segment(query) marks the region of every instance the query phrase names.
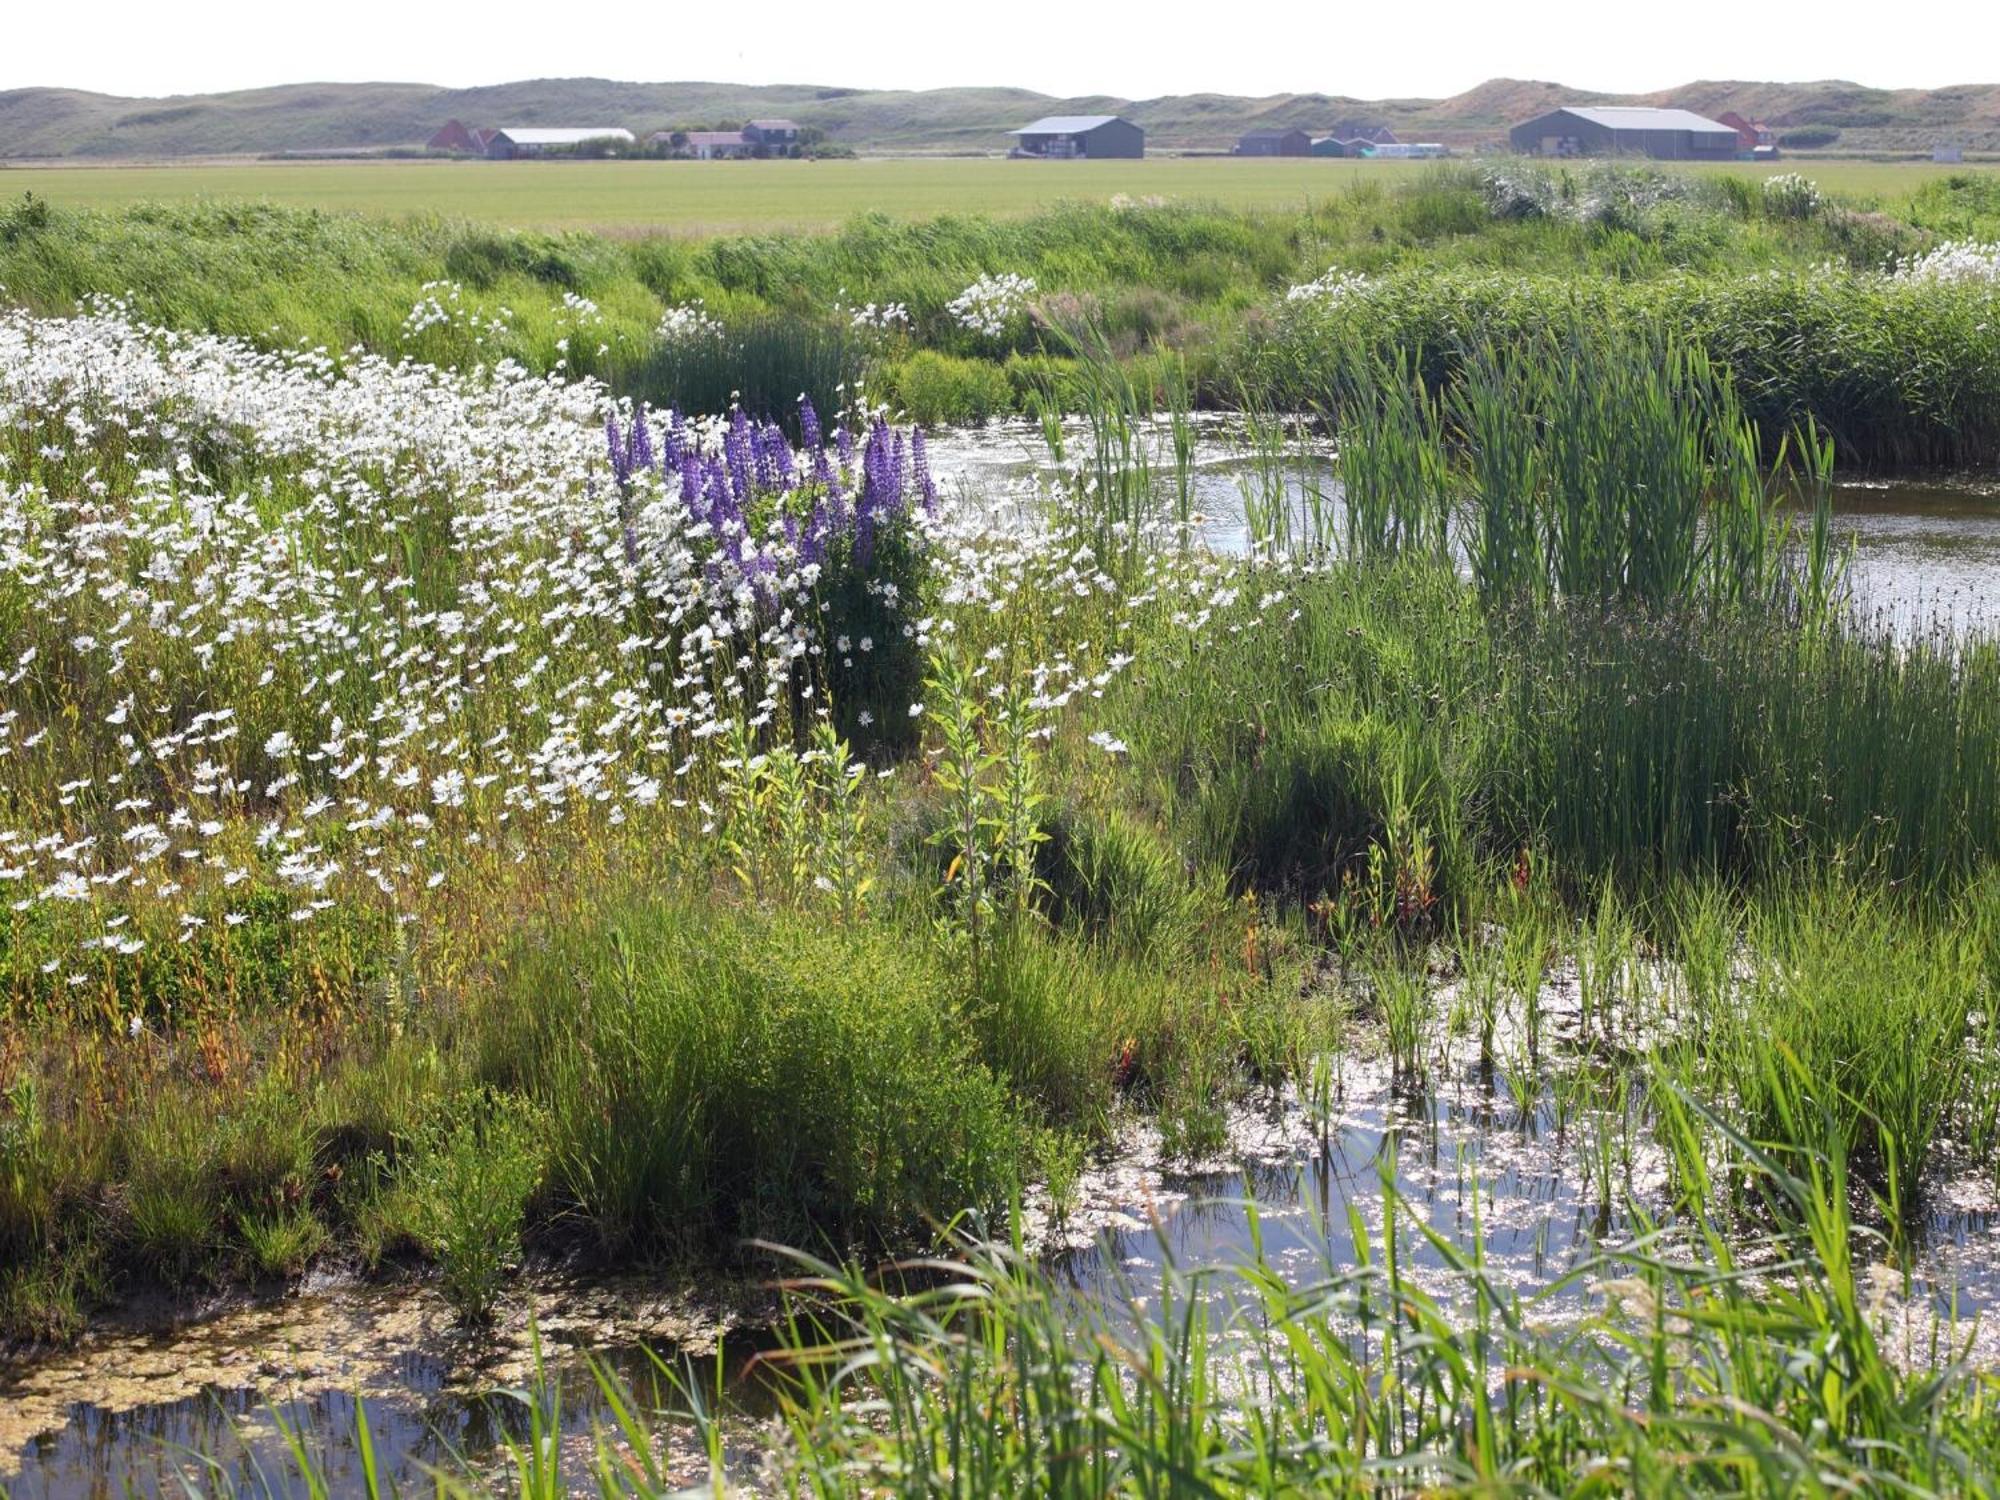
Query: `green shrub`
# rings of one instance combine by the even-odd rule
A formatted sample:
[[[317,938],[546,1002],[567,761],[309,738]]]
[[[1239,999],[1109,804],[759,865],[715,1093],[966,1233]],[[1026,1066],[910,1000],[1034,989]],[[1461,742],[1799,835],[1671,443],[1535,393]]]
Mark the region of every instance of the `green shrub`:
[[[1907,1211],[1917,1207],[1926,1169],[1958,1099],[1971,1057],[1966,1045],[1967,1025],[1983,994],[1978,954],[1965,929],[1921,928],[1896,912],[1880,894],[1835,878],[1797,885],[1789,899],[1760,906],[1748,937],[1749,974],[1739,1001],[1711,1021],[1707,1034],[1719,1109],[1738,1110],[1749,1139],[1807,1150],[1821,1146],[1822,1120],[1830,1122],[1857,1166]],[[1802,1089],[1814,1107],[1803,1116],[1793,1105],[1793,1087]]]
[[[924,425],[976,425],[1015,409],[1016,395],[1005,369],[987,360],[964,358],[922,349],[882,371],[880,395],[901,408],[911,421]]]
[[[908,933],[892,927],[830,930],[817,918],[660,901],[615,902],[518,954],[482,1030],[488,1076],[525,1087],[548,1108],[553,1183],[610,1244],[632,1249],[730,1244],[744,1235],[857,1233],[894,1236],[968,1207],[996,1207],[1018,1182],[1023,1135],[1003,1088],[977,1060],[953,977]]]
[[[1056,927],[1086,935],[1111,949],[1135,957],[1170,956],[1180,951],[1201,916],[1200,904],[1177,857],[1156,833],[1117,810],[1100,817],[1072,808],[1060,808],[1045,822],[1045,840],[1036,849],[1036,874],[1043,887],[1042,906]]]
[[[978,973],[968,1010],[983,1061],[1049,1123],[1098,1131],[1105,1127],[1112,1109],[1124,1046],[1140,1031],[1150,1033],[1162,997],[1156,975],[1131,972],[1063,943],[1021,931],[1003,935]]]
[[[619,378],[621,386],[660,407],[673,406],[690,415],[721,415],[738,405],[754,417],[795,424],[801,394],[810,398],[818,412],[830,415],[845,408],[853,385],[861,376],[863,350],[854,333],[843,324],[788,316],[758,316],[730,325],[720,338],[694,338],[658,343]]]
[[[327,1230],[310,1208],[296,1207],[287,1210],[239,1213],[235,1224],[251,1264],[264,1276],[290,1278],[299,1276],[328,1241]]]
[[[1765,215],[1771,219],[1802,221],[1818,216],[1826,204],[1814,181],[1796,173],[1780,173],[1767,178],[1762,185],[1762,204]]]
[[[1241,887],[1310,899],[1339,889],[1342,877],[1389,828],[1390,791],[1406,762],[1410,748],[1393,725],[1370,717],[1352,722],[1328,722],[1286,730],[1272,740],[1255,760],[1222,765],[1204,792],[1197,815],[1199,848],[1232,871]]]
[[[818,613],[813,622],[820,675],[838,734],[860,755],[902,755],[915,747],[922,724],[908,710],[921,700],[925,668],[923,649],[913,627],[922,614],[931,574],[931,554],[908,517],[875,529],[865,558],[847,541],[828,549],[813,596]]]
[[[209,1271],[220,1248],[222,1204],[216,1187],[214,1130],[204,1099],[175,1089],[159,1096],[126,1128],[121,1235],[127,1260],[168,1286],[183,1286]]]
[[[441,1111],[415,1141],[402,1170],[420,1241],[439,1262],[445,1293],[455,1310],[469,1322],[490,1319],[505,1272],[519,1257],[526,1204],[542,1180],[544,1124],[536,1110],[521,1098],[484,1089],[466,1094]]]

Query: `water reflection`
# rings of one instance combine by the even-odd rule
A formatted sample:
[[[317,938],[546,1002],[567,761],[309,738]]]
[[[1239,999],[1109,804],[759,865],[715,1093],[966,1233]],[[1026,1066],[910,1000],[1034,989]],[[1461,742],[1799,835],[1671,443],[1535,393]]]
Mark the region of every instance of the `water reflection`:
[[[1882,478],[1842,475],[1836,483],[1836,531],[1841,541],[1853,543],[1852,589],[1857,613],[1904,637],[1929,628],[1959,633],[1995,624],[1986,601],[2000,592],[2000,474]],[[1273,474],[1238,423],[1219,415],[1199,417],[1191,490],[1204,542],[1220,552],[1241,553],[1249,547],[1244,497],[1283,490],[1294,509],[1308,506],[1312,492],[1337,496],[1329,443],[1295,434],[1282,470]],[[1058,475],[1038,425],[1015,421],[941,433],[931,442],[932,463],[946,481],[984,498],[1023,492]],[[1172,469],[1172,451],[1164,426],[1152,434],[1156,476],[1166,476]],[[1082,427],[1075,428],[1070,448],[1079,452]]]

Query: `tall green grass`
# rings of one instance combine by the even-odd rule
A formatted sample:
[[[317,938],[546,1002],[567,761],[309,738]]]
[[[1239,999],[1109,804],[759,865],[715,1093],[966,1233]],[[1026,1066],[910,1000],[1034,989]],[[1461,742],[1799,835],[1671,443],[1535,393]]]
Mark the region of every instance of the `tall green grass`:
[[[1149,386],[1184,359],[1199,403],[1304,409],[1340,363],[1367,356],[1415,359],[1434,392],[1485,344],[1507,345],[1555,321],[1675,328],[1735,379],[1747,412],[1770,442],[1810,420],[1832,439],[1842,463],[1968,465],[2000,452],[1998,323],[1980,290],[1901,285],[1873,275],[1945,234],[1990,239],[2000,226],[1979,186],[1932,186],[1886,213],[1837,208],[1786,220],[1717,180],[1606,170],[1546,190],[1570,202],[1564,213],[1513,214],[1478,172],[1450,168],[1385,187],[1368,183],[1289,212],[1246,212],[1202,204],[1067,204],[1015,221],[953,214],[911,224],[865,215],[834,233],[680,239],[515,232],[432,218],[389,221],[251,203],[149,204],[114,212],[15,206],[0,212],[0,283],[10,301],[62,313],[89,295],[128,296],[138,316],[176,327],[238,334],[263,343],[415,355],[459,365],[511,356],[534,369],[601,374],[633,393],[721,409],[742,383],[789,398],[824,381],[834,308],[901,304],[910,322],[873,355],[886,390],[926,420],[978,419],[1004,399],[1022,405],[1041,383],[1008,364],[1061,352],[1050,325],[1076,315],[1103,328],[1110,350]],[[999,339],[963,326],[949,305],[975,277],[1006,272],[1033,277],[1053,318],[1018,318]],[[751,345],[742,379],[658,343],[663,311],[698,300]],[[1373,277],[1369,291],[1316,318],[1271,313],[1287,287],[1311,281],[1332,265]],[[405,321],[436,282],[457,285],[456,308],[479,319],[411,336]],[[766,329],[772,318],[821,330],[790,341]],[[587,298],[597,312],[581,315],[564,297]]]
[[[1257,611],[1249,599],[1197,636],[1166,634],[1149,664],[1114,700],[1114,711],[1169,824],[1183,830],[1193,850],[1255,889],[1293,889],[1306,901],[1364,873],[1371,848],[1386,849],[1398,819],[1434,844],[1440,889],[1463,888],[1471,873],[1526,846],[1545,850],[1573,890],[1608,874],[1645,884],[1680,875],[1758,882],[1829,865],[1867,872],[1906,893],[1951,892],[2000,854],[2000,649],[1987,639],[1893,641],[1839,617],[1806,624],[1763,610],[1691,606],[1485,610],[1449,568],[1428,557],[1384,565],[1335,564],[1287,585],[1283,610]]]
[[[925,1217],[1000,1203],[1018,1183],[1019,1118],[1002,1085],[981,1063],[957,1015],[954,984],[920,945],[898,942],[890,930],[829,931],[813,920],[745,915],[670,900],[626,902],[579,929],[551,934],[522,951],[484,1024],[483,1073],[545,1104],[554,1187],[605,1244],[619,1251],[725,1249],[739,1236],[891,1234],[921,1231]]]
[[[1358,290],[1301,309],[1279,321],[1244,354],[1245,378],[1264,401],[1282,407],[1308,407],[1358,359],[1415,359],[1428,390],[1449,389],[1491,349],[1526,348],[1576,326],[1654,336],[1666,329],[1731,379],[1746,417],[1757,425],[1769,453],[1787,435],[1811,422],[1833,444],[1840,463],[1872,466],[1975,465],[2000,452],[2000,325],[1992,286],[1912,283],[1832,268],[1786,268],[1755,276],[1677,272],[1640,280],[1418,266],[1381,275]]]

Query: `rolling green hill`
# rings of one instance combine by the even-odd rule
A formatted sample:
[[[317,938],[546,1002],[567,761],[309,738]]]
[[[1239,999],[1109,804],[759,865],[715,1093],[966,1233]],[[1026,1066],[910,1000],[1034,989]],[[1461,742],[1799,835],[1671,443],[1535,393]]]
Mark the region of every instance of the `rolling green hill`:
[[[1789,84],[1703,81],[1649,95],[1619,97],[1533,81],[1494,79],[1452,98],[1369,101],[1313,94],[1246,97],[1201,94],[1134,100],[1103,96],[1063,99],[1007,88],[865,91],[834,87],[624,82],[561,78],[456,90],[417,84],[303,84],[219,94],[144,100],[41,87],[0,93],[0,159],[71,158],[123,159],[381,150],[419,145],[449,117],[475,125],[621,124],[638,131],[736,122],[755,115],[782,114],[825,130],[832,139],[864,152],[989,152],[1005,149],[1006,130],[1042,113],[1119,112],[1147,126],[1154,150],[1225,150],[1242,131],[1265,124],[1324,128],[1343,120],[1383,121],[1404,135],[1465,148],[1501,141],[1509,125],[1563,103],[1674,103],[1713,114],[1733,108],[1783,130],[1814,126],[1839,132],[1831,149],[1858,152],[1925,152],[1945,138],[1977,151],[2000,151],[2000,85],[1970,85],[1932,90],[1878,90],[1843,82]]]

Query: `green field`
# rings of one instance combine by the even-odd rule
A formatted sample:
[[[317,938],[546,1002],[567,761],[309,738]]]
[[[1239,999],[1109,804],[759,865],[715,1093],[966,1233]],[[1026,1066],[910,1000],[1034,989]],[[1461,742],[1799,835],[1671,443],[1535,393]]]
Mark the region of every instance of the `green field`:
[[[1225,158],[1157,158],[1134,162],[1031,163],[990,158],[935,160],[881,158],[852,161],[703,163],[669,162],[458,163],[421,161],[7,169],[0,177],[5,198],[30,190],[57,204],[114,208],[146,201],[232,198],[391,216],[434,214],[533,228],[585,228],[689,234],[830,227],[868,210],[910,219],[955,211],[1022,215],[1066,199],[1103,200],[1117,194],[1214,202],[1234,207],[1296,207],[1367,182],[1401,182],[1432,169],[1425,163],[1318,160],[1242,161]],[[1777,163],[1699,169],[1760,175],[1779,170],[1804,172],[1830,191],[1863,198],[1907,194],[1925,180],[1956,170],[1923,163],[1789,160]]]

